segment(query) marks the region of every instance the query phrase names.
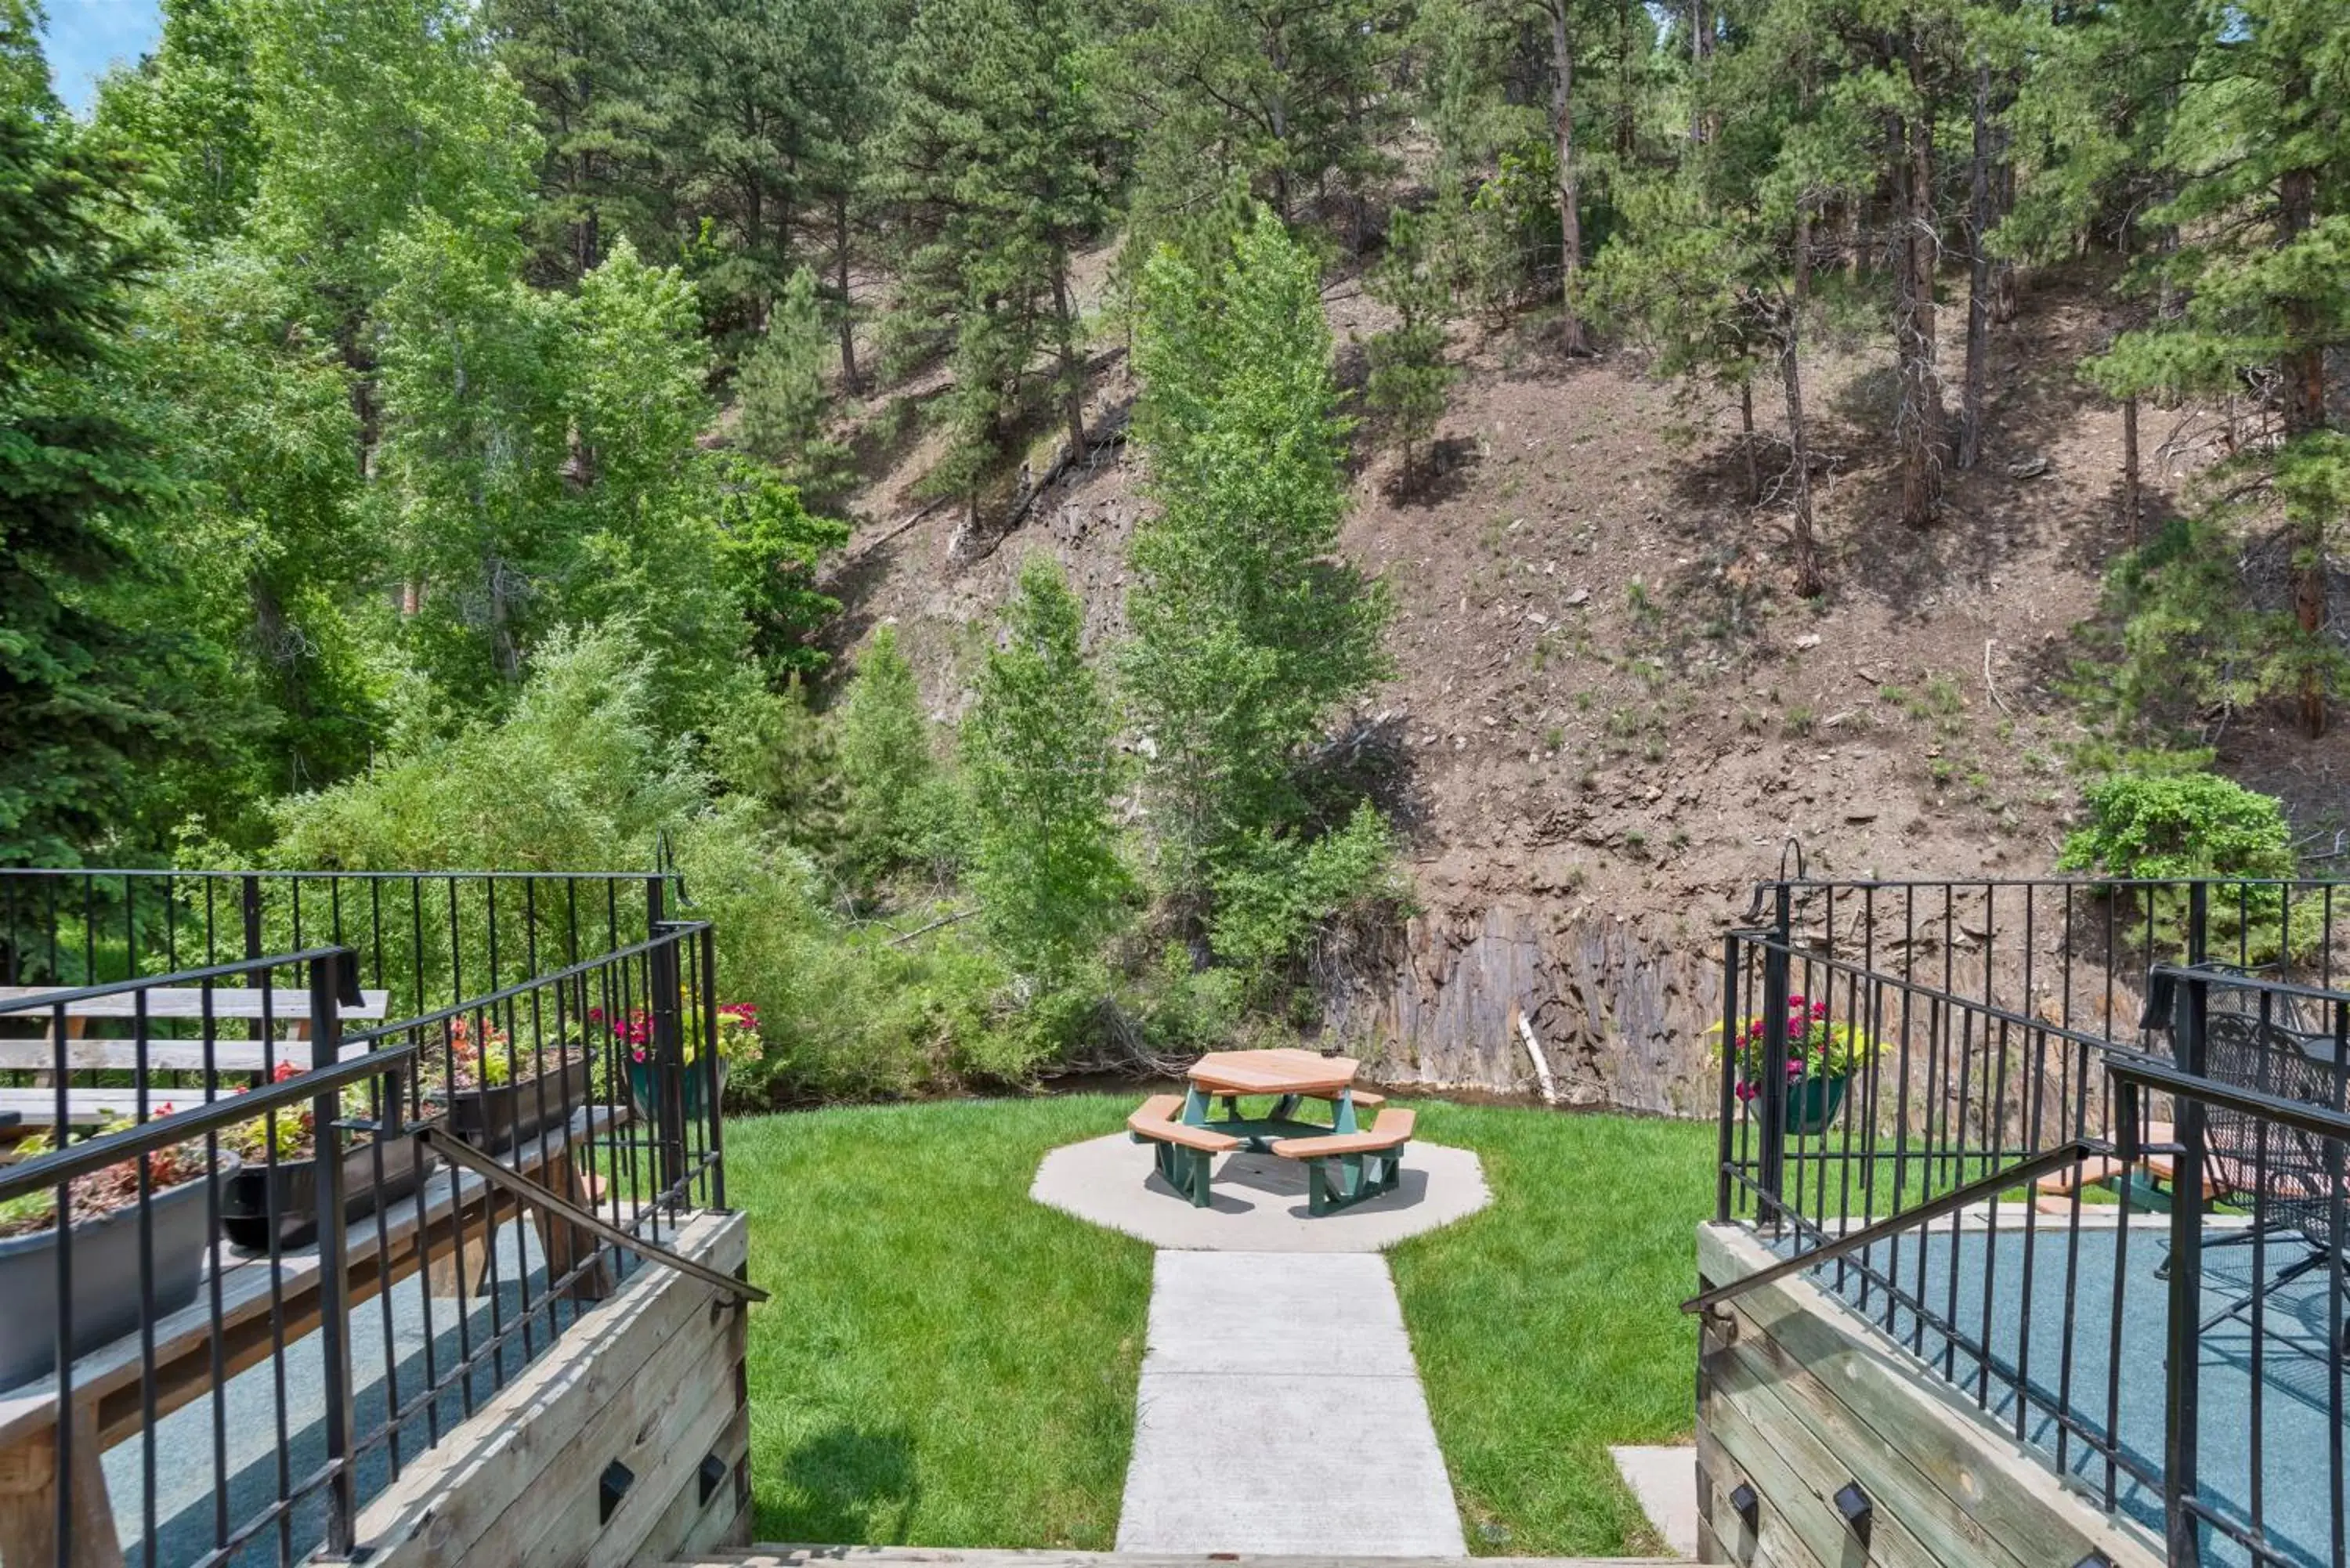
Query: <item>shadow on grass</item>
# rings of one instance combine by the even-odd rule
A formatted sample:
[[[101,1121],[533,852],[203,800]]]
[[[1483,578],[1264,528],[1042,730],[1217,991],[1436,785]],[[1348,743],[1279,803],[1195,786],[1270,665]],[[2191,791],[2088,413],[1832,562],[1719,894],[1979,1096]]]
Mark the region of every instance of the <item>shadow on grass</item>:
[[[872,1429],[841,1423],[819,1431],[787,1452],[776,1478],[787,1501],[778,1504],[770,1493],[758,1506],[755,1536],[764,1540],[882,1543],[903,1543],[920,1496],[910,1433],[900,1424]]]

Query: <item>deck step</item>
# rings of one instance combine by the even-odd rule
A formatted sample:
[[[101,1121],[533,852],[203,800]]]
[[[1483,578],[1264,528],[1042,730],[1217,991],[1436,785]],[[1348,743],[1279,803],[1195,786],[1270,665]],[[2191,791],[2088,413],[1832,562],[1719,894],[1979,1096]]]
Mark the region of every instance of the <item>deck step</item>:
[[[854,1568],[1222,1568],[1232,1563],[1245,1568],[1661,1568],[1682,1562],[1674,1558],[1390,1557],[1358,1554],[1317,1556],[1233,1554],[1186,1554],[1032,1550],[764,1544],[702,1555],[666,1568],[825,1568],[828,1564],[847,1564]]]

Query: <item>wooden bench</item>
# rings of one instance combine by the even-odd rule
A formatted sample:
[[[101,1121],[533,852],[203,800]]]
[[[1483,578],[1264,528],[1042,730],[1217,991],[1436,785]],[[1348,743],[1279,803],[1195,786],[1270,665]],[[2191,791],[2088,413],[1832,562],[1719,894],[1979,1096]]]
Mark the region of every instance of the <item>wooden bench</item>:
[[[2134,1206],[2142,1211],[2163,1211],[2175,1198],[2175,1158],[2164,1153],[2147,1153],[2136,1167],[2113,1157],[2094,1157],[2044,1175],[2034,1183],[2035,1207],[2043,1213],[2070,1213],[2074,1189],[2134,1183]],[[2201,1197],[2207,1204],[2221,1196],[2223,1171],[2220,1161],[2207,1159]],[[2141,1138],[2145,1144],[2162,1145],[2176,1141],[2172,1124],[2150,1120],[2142,1128]]]
[[[1241,1147],[1243,1140],[1231,1135],[1182,1122],[1180,1118],[1185,1102],[1182,1095],[1152,1096],[1127,1119],[1128,1131],[1136,1143],[1153,1143],[1157,1172],[1190,1199],[1196,1208],[1210,1204],[1210,1174],[1213,1156]]]
[[[1317,1217],[1396,1189],[1399,1180],[1402,1150],[1412,1134],[1416,1113],[1406,1107],[1381,1108],[1369,1131],[1279,1140],[1271,1145],[1274,1155],[1305,1162],[1309,1179],[1309,1212]]]
[[[146,1023],[180,1022],[202,1025],[209,1015],[215,1038],[92,1038],[83,1033],[91,1020],[138,1020],[139,996],[119,993],[66,1003],[65,1069],[68,1072],[183,1073],[258,1076],[279,1065],[311,1066],[307,990],[234,988],[162,987],[144,992]],[[42,1036],[0,1038],[0,1070],[34,1073],[36,1088],[0,1089],[0,1111],[16,1111],[25,1127],[55,1125],[57,1106],[50,1078],[59,1064],[55,1010],[25,1010],[0,1017],[42,1020]],[[75,1085],[68,1089],[67,1120],[76,1127],[136,1115],[139,1093],[135,1087],[95,1088]],[[381,1021],[389,1009],[389,991],[368,990],[359,1003],[338,1010],[345,1020]],[[221,1038],[223,1025],[257,1025],[264,1022],[290,1029],[285,1039]],[[147,1092],[151,1108],[169,1099],[200,1100],[203,1087],[172,1087],[151,1083]],[[0,1002],[36,1000],[57,987],[0,987]]]

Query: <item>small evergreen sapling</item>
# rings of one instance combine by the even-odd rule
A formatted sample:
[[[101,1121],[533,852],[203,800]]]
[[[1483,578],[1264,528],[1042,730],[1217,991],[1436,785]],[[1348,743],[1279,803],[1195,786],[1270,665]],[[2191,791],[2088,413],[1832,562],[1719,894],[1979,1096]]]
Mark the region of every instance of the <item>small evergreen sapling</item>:
[[[1114,711],[1081,649],[1083,608],[1055,564],[1042,556],[1028,562],[1005,617],[1006,643],[990,653],[961,740],[975,832],[968,883],[983,905],[983,927],[992,944],[1015,970],[1057,985],[1091,956],[1118,920],[1133,883],[1121,854],[1112,803],[1121,774]]]
[[[744,356],[739,376],[737,397],[743,443],[754,454],[777,466],[788,481],[819,504],[837,498],[855,483],[848,451],[842,443],[827,438],[823,423],[829,398],[823,379],[833,344],[813,274],[804,266],[793,273],[768,319],[764,332]]]
[[[1368,293],[1397,314],[1397,325],[1372,337],[1367,347],[1370,370],[1366,397],[1376,427],[1387,442],[1401,450],[1403,480],[1411,478],[1416,445],[1430,441],[1444,410],[1446,390],[1455,373],[1443,360],[1449,299],[1437,254],[1440,247],[1427,218],[1399,212],[1390,222],[1388,251],[1365,282]]]

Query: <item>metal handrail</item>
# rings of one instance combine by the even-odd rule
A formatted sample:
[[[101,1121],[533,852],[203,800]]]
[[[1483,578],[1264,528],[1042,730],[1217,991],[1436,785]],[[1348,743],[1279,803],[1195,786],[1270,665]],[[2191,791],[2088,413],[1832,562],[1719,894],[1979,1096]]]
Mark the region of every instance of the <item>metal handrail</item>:
[[[278,955],[265,955],[217,965],[69,988],[45,989],[22,997],[0,999],[0,1014],[53,1011],[63,1006],[137,991],[182,986],[278,968],[290,968],[351,950],[327,945]],[[355,1006],[361,1002],[355,966],[345,965],[338,1000]]]
[[[493,1008],[500,1002],[523,997],[535,991],[586,974],[617,961],[649,953],[710,927],[709,921],[656,921],[654,932],[645,940],[585,959],[563,968],[530,977],[500,989],[472,997],[424,1013],[390,1023],[365,1031],[347,1032],[342,1037],[345,1044],[367,1046],[374,1042],[412,1033]]]
[[[605,1220],[525,1176],[497,1162],[439,1125],[427,1123],[411,1128],[411,1136],[452,1163],[514,1194],[530,1207],[541,1208],[612,1244],[709,1284],[745,1303],[768,1301],[770,1293],[743,1280],[720,1272],[647,1241]]]
[[[1918,1224],[1929,1222],[2014,1185],[2093,1157],[2112,1155],[2114,1147],[2101,1140],[2083,1138],[2064,1143],[1855,1231],[1846,1232],[1832,1241],[1690,1298],[1679,1303],[1682,1314],[1698,1314],[1752,1291],[1874,1245]]]
[[[671,868],[565,871],[499,870],[416,870],[387,871],[327,868],[224,870],[204,868],[6,867],[6,876],[86,879],[139,877],[164,877],[178,880],[316,880],[328,878],[357,881],[463,878],[467,881],[499,880],[635,882],[656,877],[682,883],[682,873]]]

